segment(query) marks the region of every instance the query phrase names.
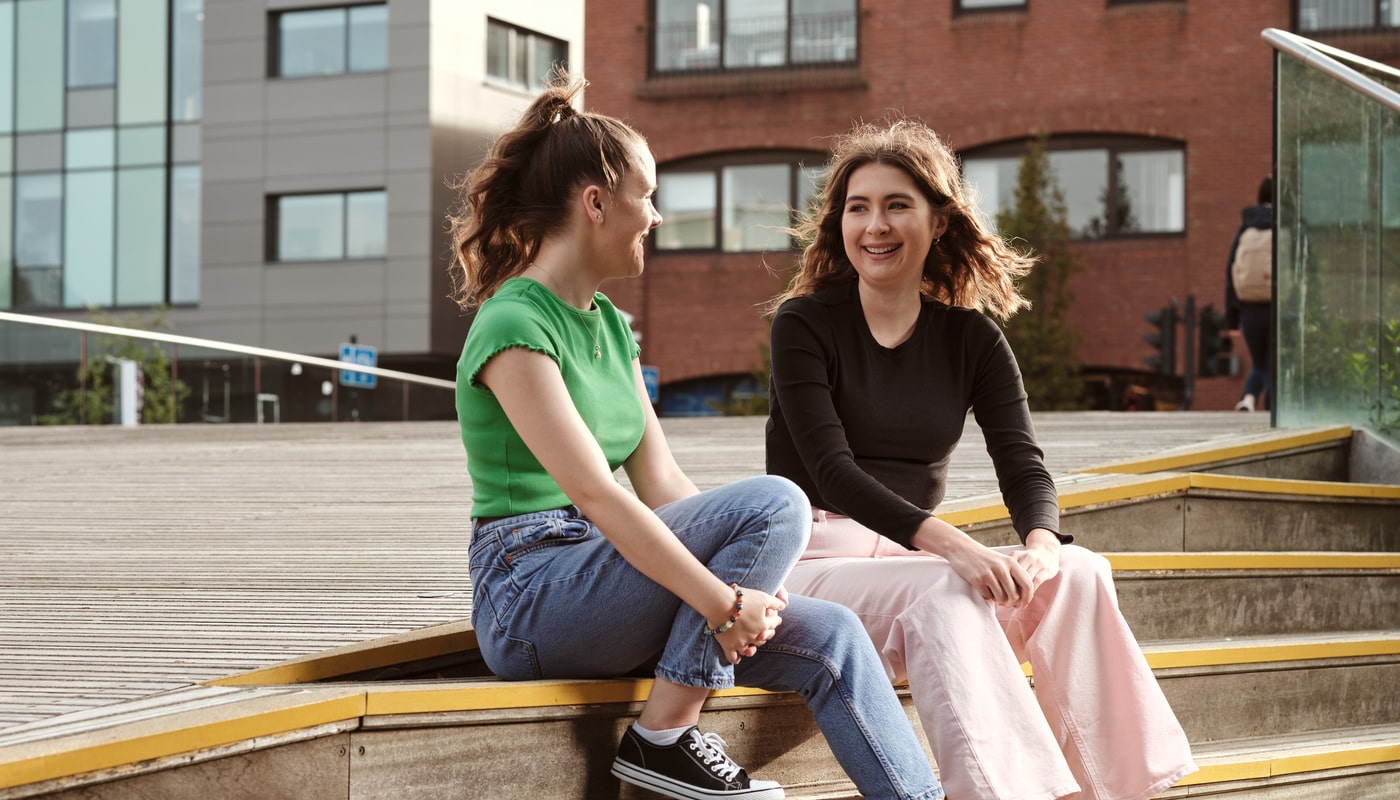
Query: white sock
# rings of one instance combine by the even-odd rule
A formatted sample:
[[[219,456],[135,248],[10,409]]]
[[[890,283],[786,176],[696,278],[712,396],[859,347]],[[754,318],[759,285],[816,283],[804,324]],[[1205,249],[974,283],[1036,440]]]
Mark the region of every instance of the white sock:
[[[679,741],[683,733],[693,727],[689,725],[670,729],[656,731],[650,730],[634,722],[633,729],[646,741],[657,746],[667,746],[672,745]]]

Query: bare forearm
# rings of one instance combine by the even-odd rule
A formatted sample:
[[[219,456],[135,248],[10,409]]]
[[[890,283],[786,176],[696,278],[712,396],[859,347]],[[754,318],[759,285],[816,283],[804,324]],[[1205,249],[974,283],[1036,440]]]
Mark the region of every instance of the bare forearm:
[[[699,561],[646,505],[616,484],[575,500],[582,511],[594,522],[623,557],[640,572],[674,594],[714,625],[726,620],[734,604],[734,591]]]

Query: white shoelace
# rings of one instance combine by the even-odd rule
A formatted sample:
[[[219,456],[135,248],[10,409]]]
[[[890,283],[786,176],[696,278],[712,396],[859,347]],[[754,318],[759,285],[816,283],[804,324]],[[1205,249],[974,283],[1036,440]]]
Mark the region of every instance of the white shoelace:
[[[728,757],[724,750],[726,743],[718,734],[711,732],[701,734],[697,729],[690,733],[697,750],[702,754],[706,765],[717,775],[727,781],[734,779],[742,769],[738,764]]]

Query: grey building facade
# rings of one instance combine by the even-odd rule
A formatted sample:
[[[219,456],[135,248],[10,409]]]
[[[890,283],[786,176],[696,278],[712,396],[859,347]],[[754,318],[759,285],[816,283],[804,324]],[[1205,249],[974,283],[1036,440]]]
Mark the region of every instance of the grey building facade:
[[[583,0],[533,2],[438,0],[332,3],[313,0],[0,0],[0,66],[14,64],[8,82],[0,75],[0,221],[0,294],[0,310],[86,319],[91,307],[117,314],[166,306],[174,333],[332,358],[349,337],[378,349],[380,366],[449,377],[467,326],[462,313],[447,299],[450,241],[445,218],[458,199],[450,184],[478,162],[490,140],[517,117],[555,63],[583,63]],[[38,336],[27,344],[12,332],[0,337],[0,394],[4,391],[6,362],[32,362]]]

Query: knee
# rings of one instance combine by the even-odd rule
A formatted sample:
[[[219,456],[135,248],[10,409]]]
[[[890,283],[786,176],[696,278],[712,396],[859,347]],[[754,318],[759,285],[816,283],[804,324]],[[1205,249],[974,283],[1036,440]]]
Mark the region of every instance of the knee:
[[[810,503],[804,492],[789,479],[774,475],[765,475],[748,479],[754,484],[753,489],[756,496],[763,498],[762,504],[770,520],[771,535],[783,537],[799,553],[805,549],[811,534],[812,514]]]
[[[1077,583],[1095,583],[1112,586],[1112,569],[1107,559],[1101,555],[1085,548],[1070,544],[1062,547],[1060,557],[1060,571],[1062,580]]]

